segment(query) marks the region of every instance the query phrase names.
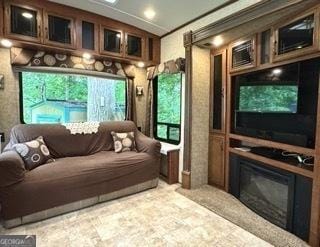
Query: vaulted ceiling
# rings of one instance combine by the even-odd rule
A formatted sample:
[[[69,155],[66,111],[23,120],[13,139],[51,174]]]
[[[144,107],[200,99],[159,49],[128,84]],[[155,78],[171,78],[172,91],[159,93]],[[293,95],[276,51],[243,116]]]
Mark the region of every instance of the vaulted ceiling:
[[[67,5],[92,12],[98,14],[130,24],[160,36],[165,34],[178,27],[230,1],[228,0],[202,0],[198,1],[192,0],[117,0],[115,4],[108,3],[106,0],[50,0],[54,2]],[[154,10],[156,14],[152,20],[148,20],[143,13],[148,9]]]

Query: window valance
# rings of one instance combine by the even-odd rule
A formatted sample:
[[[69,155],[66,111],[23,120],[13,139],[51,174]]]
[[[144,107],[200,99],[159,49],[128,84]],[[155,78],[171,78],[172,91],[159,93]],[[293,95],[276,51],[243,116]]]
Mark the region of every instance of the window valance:
[[[56,53],[52,52],[42,51],[38,51],[20,48],[11,48],[11,64],[15,66],[47,67],[59,68],[64,69],[76,69],[92,71],[103,72],[116,75],[124,76],[128,78],[135,78],[135,65],[123,64],[109,60],[101,60],[92,58],[90,59],[86,59],[81,57]]]
[[[183,58],[179,58],[177,59],[168,61],[160,64],[160,65],[148,68],[148,72],[147,76],[148,80],[150,80],[157,76],[159,74],[163,73],[167,73],[172,74],[180,72],[185,72],[185,59]]]

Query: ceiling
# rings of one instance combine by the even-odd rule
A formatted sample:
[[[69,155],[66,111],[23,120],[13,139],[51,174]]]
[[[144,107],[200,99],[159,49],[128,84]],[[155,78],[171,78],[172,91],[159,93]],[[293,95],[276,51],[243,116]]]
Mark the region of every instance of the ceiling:
[[[220,6],[229,1],[230,0],[204,0],[196,1],[196,5],[194,0],[120,0],[114,5],[102,0],[50,0],[50,1],[71,6],[77,8],[85,10],[127,23],[155,34],[161,36],[190,21]],[[155,17],[152,20],[148,20],[144,15],[144,11],[147,9],[153,9],[156,13]]]

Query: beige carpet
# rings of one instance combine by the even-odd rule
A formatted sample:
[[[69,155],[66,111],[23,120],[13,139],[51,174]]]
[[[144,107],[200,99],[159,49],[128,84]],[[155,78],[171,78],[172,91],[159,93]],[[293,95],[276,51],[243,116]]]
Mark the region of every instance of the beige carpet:
[[[227,193],[214,187],[206,185],[194,190],[185,190],[179,187],[176,191],[203,206],[240,227],[275,246],[283,247],[292,246],[308,246],[306,243],[292,234],[276,226],[259,216],[241,203],[238,199]]]

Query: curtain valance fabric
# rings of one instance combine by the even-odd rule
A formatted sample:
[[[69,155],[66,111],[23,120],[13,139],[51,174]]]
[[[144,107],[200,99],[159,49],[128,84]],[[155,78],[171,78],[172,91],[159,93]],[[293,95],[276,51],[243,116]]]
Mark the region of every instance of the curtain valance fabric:
[[[183,58],[176,58],[178,59],[168,61],[160,64],[160,65],[152,67],[149,67],[148,70],[147,79],[150,80],[157,76],[159,74],[163,73],[167,73],[172,74],[180,72],[185,72],[185,59]]]
[[[14,66],[20,66],[43,67],[50,67],[61,68],[62,70],[67,68],[101,72],[122,76],[129,78],[135,78],[135,65],[123,64],[109,60],[101,60],[92,58],[90,59],[86,59],[81,57],[50,52],[44,51],[38,51],[20,48],[11,48],[11,64]]]
[[[185,71],[185,59],[183,58],[179,58],[177,59],[168,61],[157,66],[151,67],[148,68],[147,73],[148,87],[146,103],[146,115],[145,130],[145,134],[151,137],[153,137],[154,130],[153,128],[154,122],[153,101],[153,80],[156,76],[160,74],[165,73],[173,74],[181,72],[184,73]]]

